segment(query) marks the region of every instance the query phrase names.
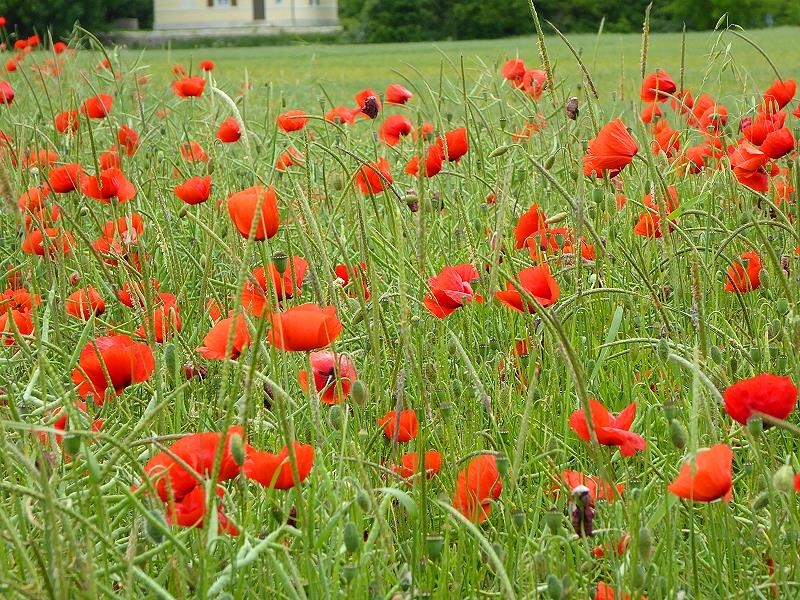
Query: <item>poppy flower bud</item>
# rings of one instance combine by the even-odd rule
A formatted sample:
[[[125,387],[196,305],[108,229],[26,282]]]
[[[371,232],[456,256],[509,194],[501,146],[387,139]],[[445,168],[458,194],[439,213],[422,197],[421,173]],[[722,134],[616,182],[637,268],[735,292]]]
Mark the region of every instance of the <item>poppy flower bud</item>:
[[[81,438],[79,435],[71,434],[66,434],[62,441],[62,447],[65,453],[71,455],[77,454],[80,450],[81,442]]]
[[[331,427],[336,430],[341,429],[344,421],[343,418],[343,411],[340,404],[335,404],[330,407],[328,414],[328,422]]]
[[[436,534],[426,536],[426,555],[433,560],[438,560],[442,554],[444,546],[444,540],[443,536]]]
[[[165,346],[164,353],[165,364],[168,373],[174,373],[176,370],[176,357],[175,348],[173,344],[168,344]]]
[[[153,510],[149,510],[150,517],[145,522],[145,534],[156,544],[160,544],[164,538],[164,532],[167,528],[162,515],[159,511]]]
[[[525,515],[524,511],[518,509],[511,512],[511,519],[514,526],[518,528],[522,528],[525,523]]]
[[[769,493],[765,491],[758,494],[752,503],[752,510],[757,511],[762,509],[768,506],[769,502]]]
[[[546,587],[548,596],[553,600],[561,600],[564,596],[564,588],[561,579],[552,574],[548,574],[546,581]]]
[[[238,433],[233,433],[230,437],[230,447],[231,455],[236,465],[241,467],[245,461],[246,455],[244,443],[242,436]]]
[[[500,454],[496,456],[496,463],[498,471],[501,476],[506,476],[510,467],[510,462],[509,457],[505,454]]]
[[[372,501],[370,496],[368,492],[362,488],[357,491],[355,498],[356,504],[365,512],[370,512],[372,507]]]
[[[282,276],[286,270],[288,260],[288,256],[284,251],[278,251],[273,254],[272,261],[275,268],[278,273]]]
[[[359,549],[362,542],[362,534],[356,524],[352,522],[347,522],[344,527],[343,534],[344,545],[349,554],[353,554]]]
[[[70,281],[71,285],[76,286],[80,278],[78,273],[76,272],[72,272],[70,276]]]
[[[651,530],[646,527],[641,527],[638,534],[638,551],[640,560],[645,563],[649,562],[652,557],[655,548]]]
[[[784,316],[789,312],[789,304],[786,298],[778,298],[776,305],[776,309],[779,315]]]
[[[672,419],[670,422],[670,434],[671,440],[674,446],[679,449],[685,448],[688,440],[688,435],[686,430],[682,424],[676,419]]]
[[[756,438],[762,434],[764,427],[762,419],[757,417],[753,417],[748,420],[747,425],[750,435]]]
[[[759,272],[758,276],[759,286],[763,289],[769,289],[770,277],[769,272],[765,269],[762,268]]]
[[[493,150],[489,155],[490,158],[493,158],[498,157],[504,154],[509,150],[509,146],[505,145],[501,145]]]
[[[197,366],[188,362],[184,364],[184,375],[187,380],[194,378],[202,380],[206,378],[208,374],[207,368],[201,364]]]
[[[669,346],[668,342],[666,338],[660,338],[658,343],[657,350],[658,357],[663,361],[665,361],[668,359],[669,351]]]
[[[555,162],[556,156],[555,152],[549,156],[546,160],[543,166],[544,166],[545,170],[550,170],[553,166]]]
[[[723,358],[720,349],[716,346],[711,346],[710,351],[710,355],[714,363],[718,364],[722,364]]]
[[[375,119],[377,116],[379,111],[379,107],[377,99],[375,96],[369,96],[364,100],[364,105],[361,109],[361,112],[371,119]]]
[[[761,361],[762,355],[762,354],[759,348],[754,348],[749,349],[749,354],[751,361],[755,363],[759,363]]]
[[[779,491],[787,494],[794,491],[794,469],[789,465],[785,464],[775,472],[772,479],[774,488]]]
[[[362,408],[366,406],[368,399],[368,390],[366,384],[362,380],[358,379],[353,382],[350,391],[350,396],[354,404],[355,404]]]
[[[263,385],[264,396],[263,405],[266,410],[271,410],[274,397],[274,392],[273,388],[269,383],[265,382]]]

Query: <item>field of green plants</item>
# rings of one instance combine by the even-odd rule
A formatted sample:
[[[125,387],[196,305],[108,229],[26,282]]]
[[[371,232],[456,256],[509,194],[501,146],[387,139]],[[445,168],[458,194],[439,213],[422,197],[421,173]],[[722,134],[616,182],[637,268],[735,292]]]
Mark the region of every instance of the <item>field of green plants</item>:
[[[88,32],[68,44],[15,36],[3,17],[0,113],[0,595],[4,598],[508,598],[675,599],[800,597],[800,536],[797,386],[800,377],[800,158],[798,29],[634,36],[598,35],[430,44],[154,51],[101,48]]]

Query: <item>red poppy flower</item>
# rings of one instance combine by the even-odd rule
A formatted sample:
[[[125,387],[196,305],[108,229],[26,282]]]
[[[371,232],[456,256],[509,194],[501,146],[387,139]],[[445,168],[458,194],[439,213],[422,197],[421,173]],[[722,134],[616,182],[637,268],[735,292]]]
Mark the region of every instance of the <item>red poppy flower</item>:
[[[584,157],[584,175],[588,176],[594,174],[601,177],[604,172],[618,172],[627,165],[631,163],[638,150],[638,145],[620,119],[615,119],[601,129],[596,137],[589,141],[587,152]]]
[[[168,502],[166,520],[171,525],[185,527],[196,527],[200,528],[204,526],[207,508],[205,486],[198,484],[179,501]],[[221,528],[232,535],[239,535],[238,529],[229,522],[224,514],[221,505],[218,508],[218,522]],[[223,498],[224,492],[219,485],[216,489],[216,493],[219,498]]]
[[[199,61],[198,66],[199,66],[201,70],[208,72],[214,70],[215,66],[215,63],[211,60],[206,59],[204,60]]]
[[[267,335],[268,342],[276,348],[285,351],[307,351],[320,349],[330,345],[340,334],[342,330],[342,324],[337,317],[335,307],[331,306],[324,308],[312,303],[301,304],[282,312],[276,312],[268,316],[272,326]]]
[[[308,476],[313,466],[314,454],[314,446],[301,444],[295,440],[294,450],[299,480],[294,479],[287,446],[284,446],[280,453],[263,452],[248,448],[247,454],[242,470],[245,476],[271,489],[287,490],[304,481]]]
[[[44,149],[32,150],[30,152],[23,156],[22,167],[29,168],[37,166],[42,167],[52,167],[59,159],[59,154],[53,150]]]
[[[77,109],[72,110],[66,110],[59,113],[54,117],[54,124],[57,131],[61,133],[74,132],[78,130],[79,126],[79,121]]]
[[[369,163],[361,167],[357,172],[355,176],[355,182],[358,186],[362,194],[366,195],[370,194],[376,194],[384,190],[386,185],[390,185],[394,182],[390,173],[388,161],[382,157],[376,162]]]
[[[621,593],[618,599],[612,586],[602,581],[599,581],[594,598],[594,600],[631,600],[631,596],[626,593]],[[643,596],[640,600],[646,600]]]
[[[413,96],[412,92],[411,92],[400,84],[391,84],[386,88],[385,95],[385,99],[387,103],[394,104],[404,104],[410,100]]]
[[[239,357],[241,353],[251,342],[250,333],[243,315],[239,314],[234,317],[230,317],[217,321],[203,340],[203,345],[195,349],[205,358],[211,360],[225,360],[226,358],[235,359]]]
[[[194,97],[200,97],[203,93],[207,81],[202,77],[198,76],[194,76],[192,77],[184,77],[173,82],[172,85],[173,90],[176,95],[183,98]]]
[[[281,113],[277,118],[278,127],[286,133],[302,130],[308,122],[309,118],[304,110],[296,109]]]
[[[278,301],[293,297],[294,293],[300,293],[303,281],[309,264],[302,257],[294,256],[287,263],[283,274],[279,273],[273,261],[268,266],[269,281],[273,284],[268,288],[268,281],[264,269],[260,267],[253,270],[251,278],[244,283],[242,295],[242,306],[251,314],[259,317],[263,315],[267,306],[267,295],[274,292]]]
[[[91,246],[101,254],[111,257],[107,262],[113,265],[117,264],[116,257],[126,257],[131,251],[131,247],[136,245],[144,230],[144,223],[140,214],[134,213],[129,216],[121,217],[114,221],[105,222],[102,236]]]
[[[350,297],[358,297],[358,293],[353,287],[349,287],[351,281],[361,281],[365,301],[370,299],[370,291],[367,285],[366,272],[366,263],[360,263],[351,267],[343,264],[339,264],[335,266],[335,271],[336,277],[342,280],[342,285],[346,290]]]
[[[371,89],[364,89],[357,93],[354,97],[356,104],[356,116],[363,114],[369,116],[369,118],[375,118],[380,111],[382,107],[380,99],[377,93]],[[371,103],[373,107],[366,109],[375,112],[371,115],[367,115],[365,108]]]
[[[94,287],[90,286],[86,288],[78,290],[69,295],[65,303],[66,311],[70,316],[88,321],[92,314],[99,315],[105,311],[106,306],[103,299]]]
[[[433,177],[441,171],[443,159],[443,153],[442,148],[436,145],[431,145],[428,148],[425,160],[425,166],[424,177]],[[414,156],[408,163],[405,168],[405,172],[414,176],[418,176],[420,156]]]
[[[772,113],[758,113],[753,118],[748,117],[740,121],[740,130],[747,140],[756,146],[760,146],[765,140],[769,134],[783,128],[787,114],[784,110]]]
[[[515,87],[521,87],[522,83],[521,83],[526,71],[527,70],[523,60],[516,58],[514,59],[510,59],[504,63],[501,69],[501,76],[505,79],[511,81],[515,84]]]
[[[760,285],[760,273],[762,266],[761,260],[758,254],[754,251],[750,250],[741,254],[739,260],[728,267],[724,290],[729,292],[744,293],[756,290]]]
[[[663,236],[658,209],[658,205],[651,194],[647,194],[643,199],[643,203],[648,210],[640,214],[639,219],[634,227],[634,234],[645,237],[659,238]],[[668,186],[667,191],[665,210],[668,215],[678,209],[678,201],[677,192],[674,186]]]
[[[23,240],[22,247],[23,252],[30,254],[53,256],[59,252],[65,254],[69,253],[75,244],[72,234],[65,230],[59,228],[49,227],[42,230],[38,229],[30,231],[27,237]]]
[[[409,135],[413,129],[413,125],[410,119],[403,115],[391,115],[384,120],[379,130],[379,137],[385,143],[390,146],[395,146],[399,141],[401,137]]]
[[[471,284],[479,279],[478,269],[469,264],[461,264],[453,266],[445,266],[437,276],[428,279],[427,283],[432,292],[425,296],[423,301],[426,308],[437,318],[444,318],[473,299],[479,302],[483,300],[480,296],[474,295]]]
[[[119,145],[125,149],[127,156],[131,156],[135,153],[139,146],[139,137],[137,131],[124,124],[118,129],[117,138]]]
[[[630,535],[626,532],[621,535],[615,542],[608,543],[597,546],[592,549],[592,555],[598,558],[603,558],[607,556],[614,556],[619,557],[624,555],[627,550],[630,543]]]
[[[396,438],[398,442],[403,443],[408,442],[416,438],[418,432],[419,422],[415,411],[410,409],[401,411],[391,411],[387,413],[382,417],[377,419],[377,424],[383,428],[383,433],[388,440],[392,441]]]
[[[17,201],[17,205],[21,211],[33,213],[41,210],[44,206],[44,199],[50,194],[50,187],[47,185],[43,185],[28,189],[20,195]]]
[[[680,140],[680,133],[669,126],[668,122],[664,119],[660,119],[653,128],[654,140],[652,146],[653,154],[657,154],[662,151],[668,158],[672,158],[680,149],[681,145]]]
[[[229,117],[221,123],[216,133],[217,139],[224,143],[233,143],[238,141],[241,137],[241,130],[238,122],[234,117]]]
[[[760,150],[745,141],[740,141],[737,146],[728,147],[728,156],[731,167],[739,183],[759,192],[767,192],[769,188],[769,180],[766,172],[764,168],[770,158]]]
[[[121,303],[130,308],[136,308],[140,311],[145,305],[145,292],[144,288],[145,282],[138,282],[132,286],[129,282],[125,282],[122,289],[117,292],[117,296]],[[160,284],[158,280],[152,280],[148,283],[152,286],[151,292],[153,296],[157,295]],[[132,226],[136,227],[135,221]]]
[[[5,80],[0,80],[0,104],[5,104],[7,105],[12,103],[14,99],[15,95],[14,90],[10,83]]]
[[[280,171],[284,171],[290,166],[303,164],[304,158],[300,152],[293,147],[290,147],[280,155],[276,161],[275,168]]]
[[[50,170],[48,177],[49,185],[53,192],[60,193],[66,193],[74,190],[79,187],[81,178],[85,174],[81,165],[77,163],[69,163]]]
[[[793,80],[775,80],[766,91],[762,102],[761,109],[770,112],[781,109],[792,101],[797,90],[797,83]]]
[[[549,264],[526,268],[518,273],[519,285],[543,307],[549,306],[558,300],[560,293],[558,284],[551,274]],[[535,313],[535,307],[525,300],[515,286],[508,282],[505,291],[495,292],[495,297],[511,308],[520,312]]]
[[[260,241],[273,237],[277,233],[279,225],[279,215],[277,203],[277,198],[273,185],[266,188],[262,186],[253,186],[229,196],[227,200],[228,213],[240,234],[245,238],[249,238],[253,229],[253,240]]]
[[[99,158],[99,166],[101,170],[105,170],[113,168],[120,169],[122,164],[121,158],[119,150],[115,145],[101,154]]]
[[[786,419],[795,407],[797,403],[798,392],[797,388],[788,376],[780,376],[764,373],[751,378],[741,380],[728,387],[724,393],[725,410],[731,418],[745,426],[755,411],[782,420]]]
[[[136,189],[133,183],[128,180],[120,169],[116,168],[110,168],[102,171],[97,175],[92,176],[88,175],[81,177],[80,181],[81,193],[107,204],[110,203],[111,198],[116,197],[121,204],[132,199],[136,196]]]
[[[68,413],[66,409],[62,408],[54,410],[51,414],[51,419],[55,420],[48,426],[60,432],[66,432],[68,425]],[[103,423],[103,419],[95,419],[91,425],[91,430],[96,432],[101,430]],[[78,401],[73,402],[75,408],[84,415],[86,415],[86,406],[84,402]],[[47,444],[51,434],[43,432],[38,432],[37,435],[42,444]],[[55,433],[53,437],[57,445],[61,446],[64,437],[63,433]]]
[[[98,338],[86,344],[81,351],[78,366],[72,371],[72,380],[77,387],[78,394],[85,399],[91,392],[97,405],[102,405],[106,399],[106,394],[110,388],[119,396],[127,386],[148,380],[155,368],[153,353],[147,344],[136,342],[127,335],[121,334]]]
[[[760,147],[761,151],[770,158],[777,160],[790,153],[795,149],[795,140],[791,131],[787,128],[783,127],[767,135]]]
[[[708,502],[721,498],[728,503],[732,497],[732,464],[733,452],[727,444],[718,444],[706,450],[699,451],[693,460],[684,463],[677,477],[667,488],[669,492],[681,498],[704,502]]]
[[[181,501],[203,482],[197,476],[204,478],[210,477],[213,471],[219,444],[224,443],[217,481],[222,482],[236,477],[240,471],[231,451],[231,443],[233,435],[243,436],[243,428],[236,426],[228,429],[223,440],[223,434],[216,432],[202,432],[188,435],[173,443],[168,452],[163,451],[156,454],[145,464],[143,471],[149,478],[159,498],[164,502]],[[190,472],[184,464],[191,468]]]
[[[646,449],[646,442],[643,437],[638,434],[629,431],[634,419],[636,410],[636,403],[631,403],[615,418],[600,402],[594,399],[589,400],[593,425],[598,442],[602,445],[619,446],[622,456],[632,456],[638,451]],[[591,441],[586,414],[582,408],[572,413],[569,420],[570,427],[582,440],[587,442]]]
[[[360,108],[350,109],[344,106],[337,106],[325,114],[325,119],[330,122],[334,123],[349,124],[353,124],[358,113],[360,113]]]
[[[466,468],[460,471],[457,480],[456,489],[453,500],[454,507],[472,522],[481,523],[487,519],[491,509],[491,501],[498,499],[502,491],[502,483],[496,461],[496,457],[492,454],[484,454],[472,459]]]
[[[561,472],[561,480],[566,487],[570,490],[582,485],[589,489],[590,498],[594,501],[605,499],[610,503],[615,501],[621,495],[626,486],[620,484],[614,485],[596,476],[589,475],[585,475],[577,471],[568,470]]]
[[[177,185],[173,188],[174,192],[178,198],[187,204],[192,205],[196,205],[205,202],[210,196],[212,180],[210,176],[201,177],[200,176],[190,178],[181,184]]]
[[[357,378],[355,366],[350,358],[344,354],[336,354],[329,349],[316,352],[310,352],[309,359],[314,381],[314,387],[321,401],[326,404],[337,404],[343,401],[349,394],[352,384]],[[298,374],[299,384],[304,391],[309,392],[309,378],[307,370],[301,370]]]
[[[207,162],[211,159],[199,143],[196,141],[192,140],[185,143],[180,146],[180,152],[182,157],[189,162]]]
[[[526,70],[521,81],[521,88],[526,94],[535,100],[538,100],[541,96],[547,84],[547,75],[545,71],[537,69],[533,69],[529,70]]]
[[[82,104],[80,108],[80,113],[92,119],[98,119],[106,117],[110,112],[113,102],[113,97],[108,94],[99,94],[99,95],[86,99]]]
[[[664,115],[657,103],[652,103],[647,105],[642,109],[640,117],[642,122],[648,124],[652,123],[653,121],[657,121]]]
[[[5,64],[5,68],[7,72],[16,72],[17,68],[17,60],[13,58],[8,60]]]
[[[154,341],[158,343],[162,343],[169,339],[173,334],[180,331],[182,327],[182,322],[180,316],[180,308],[174,295],[169,293],[159,293],[157,300],[157,305],[153,308],[152,316],[146,316],[142,325],[134,331],[134,335],[144,339],[147,337],[147,330],[152,328]]]
[[[402,456],[400,464],[392,467],[392,471],[404,479],[410,479],[416,475],[424,472],[427,478],[430,479],[436,475],[440,470],[441,466],[441,456],[439,452],[435,450],[429,450],[423,455],[422,466],[417,452],[408,452]]]
[[[525,247],[527,238],[540,231],[547,229],[546,216],[540,207],[534,203],[524,214],[520,216],[515,229],[515,248],[518,249]]]
[[[642,101],[650,103],[666,101],[671,96],[675,94],[677,87],[673,79],[665,72],[657,69],[655,72],[650,74],[645,77],[642,83],[640,95]]]
[[[10,346],[15,344],[15,338],[13,332],[13,327],[23,336],[33,335],[34,325],[29,311],[6,308],[0,315],[0,339],[3,345]]]
[[[436,141],[437,145],[442,149],[444,158],[450,162],[458,161],[462,157],[468,152],[469,148],[467,135],[467,131],[465,127],[461,127],[446,133],[444,137],[438,137]]]

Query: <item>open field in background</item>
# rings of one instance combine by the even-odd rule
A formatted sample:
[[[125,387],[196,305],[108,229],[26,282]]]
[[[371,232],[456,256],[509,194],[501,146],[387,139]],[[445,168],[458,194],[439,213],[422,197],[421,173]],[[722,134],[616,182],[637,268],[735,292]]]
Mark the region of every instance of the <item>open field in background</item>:
[[[534,33],[525,38],[448,42],[368,45],[306,45],[198,50],[146,51],[143,63],[151,66],[153,73],[168,73],[174,63],[187,66],[209,56],[220,66],[216,74],[226,86],[235,87],[248,76],[256,87],[273,84],[275,95],[283,95],[289,103],[310,103],[313,107],[324,89],[337,104],[349,100],[353,90],[369,87],[379,88],[399,78],[406,79],[414,88],[427,85],[436,90],[441,76],[451,81],[460,81],[462,56],[467,85],[495,73],[504,60],[517,55],[533,65],[538,63],[537,39]],[[764,58],[750,45],[730,33],[688,32],[686,36],[686,86],[697,92],[701,90],[715,96],[735,95],[740,102],[755,98],[774,78],[774,73]],[[568,40],[581,55],[605,104],[619,102],[617,113],[638,100],[641,34],[567,35]],[[748,31],[746,35],[770,56],[784,77],[793,78],[800,76],[800,28],[784,28]],[[681,61],[682,34],[654,34],[650,38],[647,64],[650,69],[662,68],[678,79]],[[569,90],[568,95],[579,95],[580,71],[571,53],[560,39],[548,35],[546,43],[559,83]],[[121,55],[129,62],[139,51],[126,51]]]
[[[540,68],[535,38],[475,42],[134,52],[108,49],[111,71],[98,66],[100,51],[31,52],[7,75],[16,97],[0,109],[0,386],[0,595],[4,598],[324,599],[518,598],[618,600],[793,599],[800,593],[800,519],[796,384],[800,379],[800,169],[795,132],[800,122],[797,95],[787,99],[785,119],[768,118],[785,151],[773,157],[740,141],[739,120],[753,117],[775,76],[764,56],[730,33],[687,33],[685,87],[727,106],[727,122],[713,101],[701,118],[660,103],[674,134],[653,151],[654,131],[641,121],[639,35],[570,36],[599,90],[599,102],[589,101],[574,59],[559,39],[546,39],[557,88],[532,97],[500,77],[501,65],[518,54],[530,69]],[[800,78],[800,27],[745,33],[771,57],[784,78]],[[652,35],[646,73],[662,68],[680,84],[681,35]],[[356,114],[376,108],[374,100],[353,98],[367,87],[382,95],[388,83],[402,83],[415,94],[405,106],[384,104],[375,121]],[[439,452],[438,472],[428,478],[410,453]],[[354,110],[350,126],[321,119],[335,104]],[[278,116],[292,108],[313,116],[297,130]],[[401,135],[394,146],[381,126],[399,115]],[[569,120],[563,101],[578,95],[581,114]],[[203,79],[175,82],[178,63]],[[206,58],[217,63],[209,75],[197,67]],[[384,420],[403,409],[401,428]],[[90,285],[103,300],[80,298]],[[767,419],[743,426],[757,409]],[[413,134],[423,121],[431,125],[428,135]]]

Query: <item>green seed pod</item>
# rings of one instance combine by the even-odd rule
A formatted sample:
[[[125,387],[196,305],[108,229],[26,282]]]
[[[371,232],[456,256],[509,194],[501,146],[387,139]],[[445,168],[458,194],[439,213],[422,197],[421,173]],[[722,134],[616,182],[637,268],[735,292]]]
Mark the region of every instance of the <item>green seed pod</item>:
[[[752,503],[752,511],[758,511],[767,507],[769,503],[769,494],[766,492],[760,492],[755,498]]]
[[[560,534],[562,526],[563,516],[559,511],[553,510],[551,509],[545,513],[544,517],[545,523],[550,532],[555,535]]]
[[[433,560],[437,560],[441,557],[444,547],[444,538],[440,535],[428,535],[426,538],[426,550],[427,556]]]
[[[786,298],[778,298],[776,305],[776,309],[779,315],[784,316],[789,312],[789,304]]]
[[[673,444],[676,448],[681,449],[685,448],[688,440],[688,435],[686,430],[682,424],[676,419],[672,419],[670,422],[670,437]]]
[[[274,253],[272,258],[272,262],[277,272],[282,276],[286,270],[288,261],[288,257],[286,253],[279,250]]]
[[[640,559],[643,563],[648,563],[652,557],[655,549],[652,533],[650,529],[646,527],[641,527],[638,533],[638,551]]]
[[[785,464],[775,472],[772,479],[775,489],[781,492],[788,494],[794,492],[794,469],[789,465]]]
[[[350,396],[354,404],[362,408],[366,406],[368,399],[368,390],[366,384],[361,380],[359,379],[354,381],[351,387]]]
[[[594,188],[591,194],[591,198],[594,203],[599,204],[603,202],[605,195],[605,191],[600,188]]]
[[[517,509],[511,512],[511,519],[514,526],[518,528],[522,528],[525,524],[525,512],[521,510]]]
[[[754,347],[750,349],[749,354],[751,361],[755,363],[760,363],[762,356],[761,349]]]
[[[496,463],[498,471],[501,476],[505,476],[508,472],[510,467],[510,462],[509,457],[505,454],[500,454],[496,456]]]
[[[498,157],[506,153],[510,149],[509,146],[505,145],[501,145],[493,150],[489,155],[490,158],[493,158]]]
[[[80,451],[81,443],[81,436],[74,434],[69,433],[64,436],[62,443],[62,448],[65,453],[71,455],[76,455]]]
[[[556,153],[549,155],[544,164],[544,169],[549,171],[553,166],[555,162],[556,158]]]
[[[368,492],[362,488],[357,491],[355,499],[357,505],[366,513],[370,512],[372,508],[372,500]]]
[[[549,574],[546,579],[546,584],[548,596],[553,600],[561,600],[563,597],[563,585],[561,579],[552,574]]]
[[[343,567],[342,572],[342,576],[346,583],[350,583],[354,579],[358,572],[358,567],[352,563],[348,563]]]
[[[164,532],[167,528],[167,527],[162,514],[158,511],[154,510],[149,510],[149,515],[153,518],[145,520],[145,534],[156,544],[160,544],[164,538]]]
[[[710,349],[710,356],[714,363],[718,364],[722,364],[723,358],[722,354],[720,350],[717,346],[712,345]]]
[[[347,522],[343,531],[343,538],[345,547],[348,553],[353,554],[360,548],[363,540],[362,533],[354,522]]]
[[[763,431],[763,422],[761,418],[757,417],[752,417],[747,421],[747,426],[750,434],[755,438],[759,437]]]
[[[545,554],[542,552],[536,552],[533,556],[533,562],[537,580],[544,579],[546,575],[547,565],[547,560]]]
[[[760,281],[759,287],[763,289],[769,289],[769,287],[771,276],[767,270],[762,268],[759,272],[759,283]]]

